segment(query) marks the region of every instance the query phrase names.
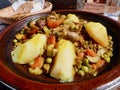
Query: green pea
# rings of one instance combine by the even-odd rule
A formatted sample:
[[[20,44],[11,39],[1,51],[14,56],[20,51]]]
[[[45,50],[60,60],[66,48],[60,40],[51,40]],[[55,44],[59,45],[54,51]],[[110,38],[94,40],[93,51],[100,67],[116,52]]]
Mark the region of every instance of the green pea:
[[[113,48],[108,49],[111,51],[113,51]]]
[[[76,27],[73,25],[71,25],[71,29],[74,30]]]
[[[74,67],[75,72],[78,72],[78,68],[76,67]]]
[[[54,45],[52,44],[50,45],[48,45],[47,48],[47,56],[49,57],[53,57],[53,53]]]
[[[106,54],[104,54],[103,58],[108,64],[110,61],[110,57]]]
[[[57,53],[58,51],[59,50],[54,48],[53,51],[53,55],[54,57]]]
[[[104,58],[107,63],[111,62],[110,61],[110,57],[108,56]]]
[[[79,69],[83,66],[80,64],[76,67]]]
[[[89,68],[86,66],[82,66],[82,70],[87,73],[89,72]]]
[[[83,59],[83,64],[87,66],[89,66],[89,60],[86,58]]]
[[[52,62],[52,58],[48,58],[47,57],[46,62],[50,64]]]
[[[16,43],[18,42],[17,39],[14,39],[13,42]]]
[[[112,52],[113,51],[109,51],[108,50],[107,55],[111,57],[113,55]]]
[[[97,76],[98,74],[97,70],[93,75],[93,76]]]
[[[79,44],[78,42],[75,42],[74,45],[75,46],[77,47]]]
[[[80,74],[83,78],[85,76],[85,72],[82,70],[78,70],[78,74]]]
[[[50,65],[49,64],[45,64],[44,63],[43,68],[46,74],[47,72],[48,74],[50,67]]]

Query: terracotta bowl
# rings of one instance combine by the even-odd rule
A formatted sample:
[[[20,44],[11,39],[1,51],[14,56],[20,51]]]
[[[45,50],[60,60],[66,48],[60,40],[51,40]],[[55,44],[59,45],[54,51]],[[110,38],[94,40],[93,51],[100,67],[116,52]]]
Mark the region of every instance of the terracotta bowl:
[[[23,68],[19,67],[13,63],[11,59],[10,52],[12,48],[12,41],[14,37],[15,34],[20,31],[21,28],[29,21],[34,19],[48,14],[49,13],[36,14],[38,15],[31,16],[15,23],[9,26],[5,29],[3,31],[0,36],[0,79],[5,83],[16,89],[30,90],[34,89],[43,90],[85,90],[96,89],[103,85],[104,85],[110,82],[119,77],[120,73],[120,25],[118,22],[111,19],[102,15],[97,14],[88,12],[80,11],[75,11],[69,10],[71,11],[66,10],[68,11],[58,11],[56,12],[64,14],[73,13],[85,19],[91,20],[92,21],[96,21],[101,23],[106,26],[108,32],[113,38],[114,43],[113,46],[113,54],[114,54],[109,65],[96,77],[89,79],[88,79],[81,81],[77,80],[71,83],[66,83],[62,84],[58,81],[52,78],[45,76],[40,76],[39,78],[35,78],[29,75]]]

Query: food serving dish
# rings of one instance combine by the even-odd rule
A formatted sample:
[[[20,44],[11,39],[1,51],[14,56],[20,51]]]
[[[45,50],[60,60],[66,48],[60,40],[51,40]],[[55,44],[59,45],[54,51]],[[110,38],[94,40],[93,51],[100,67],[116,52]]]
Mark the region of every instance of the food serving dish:
[[[11,24],[15,22],[16,21],[20,20],[26,17],[40,13],[47,12],[51,11],[52,7],[52,3],[48,2],[45,2],[44,8],[41,10],[33,12],[29,13],[31,12],[24,13],[20,13],[16,14],[16,11],[13,10],[12,6],[10,6],[6,8],[0,10],[0,21],[7,24]]]
[[[119,39],[120,33],[119,31],[120,25],[119,23],[107,17],[93,13],[81,11],[63,10],[55,12],[63,14],[73,13],[77,15],[78,16],[91,21],[96,21],[101,23],[107,28],[107,32],[113,37],[113,43],[114,41],[113,48],[113,56],[110,63],[99,75],[93,78],[81,81],[74,81],[70,83],[60,83],[57,81],[51,78],[44,76],[40,77],[40,79],[34,78],[30,76],[25,72],[23,68],[17,68],[17,66],[13,64],[12,60],[11,59],[10,53],[12,46],[12,41],[14,37],[15,34],[27,23],[31,20],[35,20],[34,19],[48,14],[49,13],[44,13],[35,15],[24,19],[13,24],[9,26],[1,33],[0,38],[0,73],[0,79],[7,84],[17,89],[33,89],[48,90],[86,90],[95,89],[101,86],[110,82],[116,78],[119,77],[120,73],[119,63],[120,63],[120,41]]]

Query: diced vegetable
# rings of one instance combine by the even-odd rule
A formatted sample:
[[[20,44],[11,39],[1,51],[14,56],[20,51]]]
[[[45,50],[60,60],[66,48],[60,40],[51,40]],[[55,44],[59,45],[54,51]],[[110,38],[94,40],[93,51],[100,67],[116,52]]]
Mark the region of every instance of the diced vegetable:
[[[74,22],[79,23],[79,18],[74,14],[68,14],[67,17],[68,18]]]
[[[53,51],[53,56],[55,56],[57,54],[58,50],[59,49],[54,48]]]
[[[86,50],[86,54],[92,57],[95,57],[97,55],[96,52],[92,51],[94,50],[88,49]]]
[[[99,61],[100,60],[100,56],[90,57],[92,56],[87,56],[88,60],[93,63],[95,63]]]
[[[110,62],[110,57],[106,54],[104,54],[102,58],[108,63]]]
[[[47,40],[47,45],[53,44],[54,46],[56,43],[56,39],[55,35],[50,35]]]
[[[69,25],[69,27],[73,30],[78,29],[78,28],[72,20],[68,18],[69,19],[64,20],[64,22],[62,23]]]
[[[38,68],[29,68],[29,73],[36,75],[39,75],[43,73],[43,70],[37,67]]]
[[[97,70],[97,68],[96,64],[91,64],[93,70]]]
[[[78,74],[80,74],[83,78],[85,76],[85,72],[82,70],[78,70]]]
[[[89,70],[87,66],[82,66],[82,70],[87,73],[88,73]]]
[[[82,53],[78,53],[77,57],[78,55],[77,59],[78,57],[80,61],[81,60],[84,58],[85,53],[81,52]]]
[[[43,29],[46,35],[48,36],[50,33],[50,29],[49,31],[48,27],[44,26]]]
[[[61,23],[65,20],[65,16],[64,15],[60,15],[62,16],[58,19],[54,19],[49,17],[47,17],[47,26],[51,28],[53,28],[57,27],[61,24],[63,24]]]
[[[55,45],[51,44],[47,46],[47,52],[46,52],[48,57],[53,57],[53,52],[54,46]]]
[[[13,41],[14,44],[18,42],[17,38],[16,40],[15,38]]]
[[[38,68],[36,67],[41,68],[42,68],[42,67],[44,63],[44,58],[40,56],[38,56],[34,61],[34,62],[31,66],[31,68]]]
[[[83,64],[87,66],[90,66],[89,62],[90,64],[90,62],[88,58],[84,58],[83,60]]]
[[[28,30],[27,33],[32,34],[34,34],[38,32],[39,30],[40,29],[36,26],[37,27],[32,27],[31,30]]]
[[[98,68],[102,67],[105,63],[105,61],[101,59],[96,63],[97,68]]]
[[[46,74],[49,73],[50,65],[48,64],[44,64],[43,67],[44,71]]]
[[[50,64],[52,62],[52,58],[48,58],[47,57],[46,62]]]
[[[29,24],[30,27],[36,27],[36,26],[35,23],[36,25],[36,20],[32,20]]]
[[[25,35],[23,34],[18,33],[15,37],[17,37],[15,38],[19,40],[23,38],[24,38]]]
[[[105,64],[105,61],[101,59],[96,63],[95,64],[91,64],[92,68],[95,70],[96,70],[101,67]]]

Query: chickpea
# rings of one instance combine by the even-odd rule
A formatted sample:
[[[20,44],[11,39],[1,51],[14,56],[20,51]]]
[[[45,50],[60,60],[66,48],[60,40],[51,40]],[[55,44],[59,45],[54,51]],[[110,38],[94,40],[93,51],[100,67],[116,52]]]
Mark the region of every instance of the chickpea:
[[[47,58],[46,61],[49,65],[52,61],[52,58]]]

